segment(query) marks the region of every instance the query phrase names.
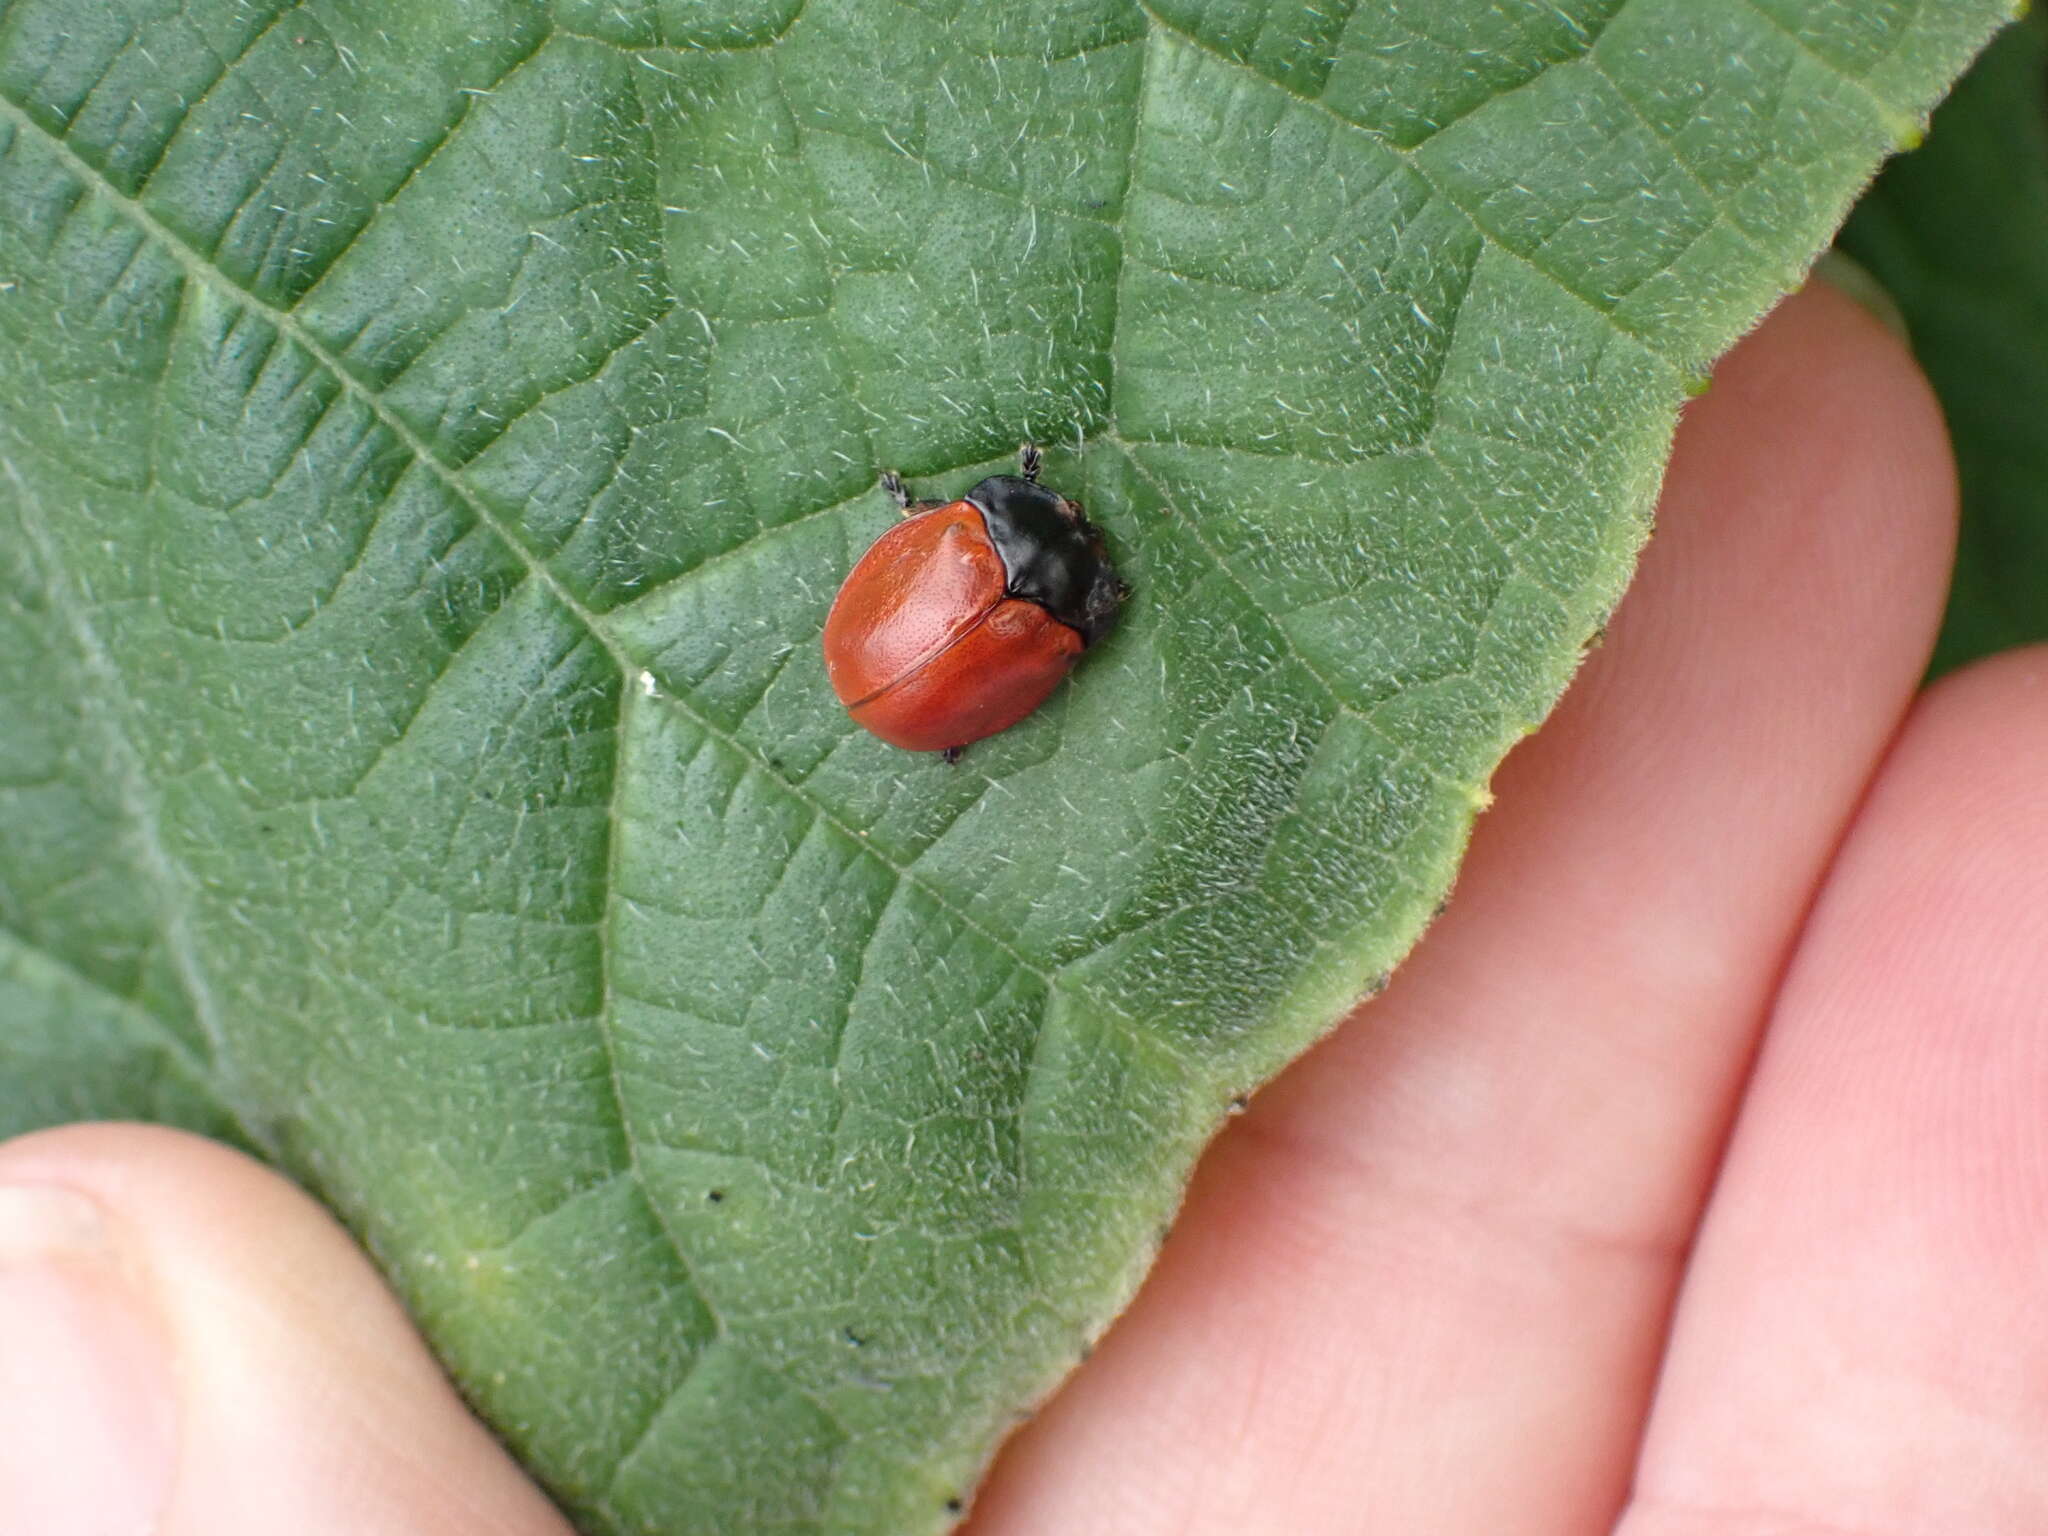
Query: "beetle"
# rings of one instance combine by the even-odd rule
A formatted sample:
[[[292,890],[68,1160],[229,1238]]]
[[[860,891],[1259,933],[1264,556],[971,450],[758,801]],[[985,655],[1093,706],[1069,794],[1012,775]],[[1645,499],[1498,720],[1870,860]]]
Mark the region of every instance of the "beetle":
[[[990,475],[955,502],[913,502],[896,472],[884,472],[880,483],[905,517],[868,548],[842,584],[824,624],[823,647],[828,680],[855,722],[891,745],[957,759],[964,746],[1014,726],[1041,705],[1085,652],[1107,635],[1131,589],[1113,570],[1100,530],[1086,518],[1080,504],[1039,484],[1041,454],[1028,442],[1020,450],[1019,475]]]

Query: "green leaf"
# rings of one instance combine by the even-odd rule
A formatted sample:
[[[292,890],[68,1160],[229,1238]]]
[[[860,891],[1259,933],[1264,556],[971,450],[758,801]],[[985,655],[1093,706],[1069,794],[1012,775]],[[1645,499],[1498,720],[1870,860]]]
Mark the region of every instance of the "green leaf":
[[[1842,244],[1882,282],[1904,314],[1914,345],[1947,413],[1958,464],[1964,516],[1954,585],[1933,667],[1938,672],[2009,647],[2048,638],[2048,438],[2041,405],[2048,400],[2048,15],[2037,13],[1999,38],[1935,116],[1926,145],[1888,167],[1843,232]]]
[[[591,1531],[905,1533],[944,1526],[1003,1430],[1076,1359],[1137,1284],[1196,1152],[1227,1108],[1377,985],[1441,901],[1493,765],[1547,711],[1618,594],[1645,532],[1678,401],[1719,352],[1800,276],[1861,183],[2004,14],[1996,0],[1411,0],[1354,7],[1188,0],[905,6],[898,0],[260,4],[242,0],[4,0],[0,12],[0,991],[7,1127],[92,1112],[153,1114],[240,1136],[332,1202],[362,1234],[478,1406]],[[874,478],[887,465],[944,494],[1003,463],[1026,434],[1049,445],[1048,480],[1085,498],[1139,592],[1126,624],[1042,713],[948,769],[852,729],[823,684],[817,633],[840,574],[891,516]]]

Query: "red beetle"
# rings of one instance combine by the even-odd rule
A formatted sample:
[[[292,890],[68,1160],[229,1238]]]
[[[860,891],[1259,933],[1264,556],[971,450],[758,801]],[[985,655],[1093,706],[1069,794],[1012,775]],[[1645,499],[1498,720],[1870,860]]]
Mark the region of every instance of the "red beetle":
[[[893,470],[881,482],[907,516],[872,545],[845,579],[823,627],[824,656],[830,684],[857,724],[897,747],[941,752],[952,762],[965,745],[1014,726],[1042,704],[1083,653],[1109,631],[1129,590],[1108,561],[1100,531],[1084,517],[1081,506],[1037,484],[1040,454],[1028,443],[1022,451],[1021,476],[990,476],[957,501],[913,503]]]

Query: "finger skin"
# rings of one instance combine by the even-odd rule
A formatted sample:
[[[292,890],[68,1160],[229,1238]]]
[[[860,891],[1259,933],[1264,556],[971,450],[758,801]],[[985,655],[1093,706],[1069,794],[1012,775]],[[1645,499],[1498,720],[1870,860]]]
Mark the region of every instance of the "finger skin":
[[[197,1137],[155,1126],[79,1125],[30,1135],[0,1147],[0,1182],[67,1189],[88,1195],[106,1212],[169,1339],[177,1401],[176,1465],[168,1516],[150,1536],[344,1536],[401,1531],[410,1536],[571,1536],[567,1526],[461,1403],[398,1305],[345,1232],[296,1187],[240,1154]],[[0,1506],[0,1529],[16,1529]]]
[[[1937,686],[1916,710],[1829,878],[1791,968],[1684,1294],[1627,1536],[1734,1536],[1793,1531],[2036,1533],[2048,1528],[2048,874],[2048,648],[1984,663]]]
[[[1610,635],[1553,719],[1501,772],[1450,909],[1383,996],[1278,1081],[1204,1159],[1182,1219],[1148,1287],[1065,1393],[1010,1447],[979,1507],[981,1535],[1276,1531],[1581,1532],[1611,1521],[1623,1503],[1677,1273],[1784,953],[1850,811],[1912,694],[1937,621],[1953,532],[1953,476],[1938,410],[1900,344],[1839,293],[1817,288],[1790,301],[1726,362],[1684,421],[1656,537]]]

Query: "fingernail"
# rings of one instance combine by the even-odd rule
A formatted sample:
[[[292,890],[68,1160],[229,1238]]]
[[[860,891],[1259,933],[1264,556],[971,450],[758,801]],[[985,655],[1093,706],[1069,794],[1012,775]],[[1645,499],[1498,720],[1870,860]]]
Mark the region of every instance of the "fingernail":
[[[1876,319],[1899,340],[1911,346],[1912,338],[1903,313],[1893,296],[1870,270],[1838,247],[1832,247],[1817,260],[1813,274],[1855,301]]]
[[[97,1203],[75,1190],[53,1185],[0,1185],[0,1530],[55,1536],[145,1536],[159,1528],[169,1495],[176,1455],[177,1403],[167,1333],[147,1294],[147,1276],[119,1246],[107,1216]]]

